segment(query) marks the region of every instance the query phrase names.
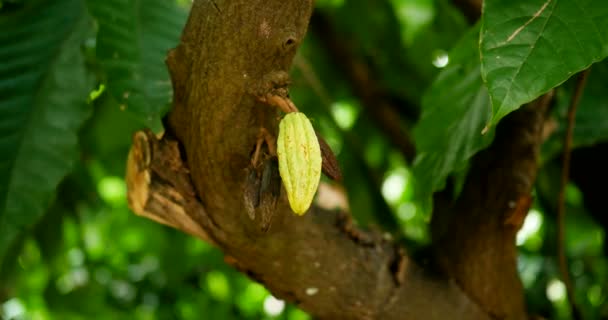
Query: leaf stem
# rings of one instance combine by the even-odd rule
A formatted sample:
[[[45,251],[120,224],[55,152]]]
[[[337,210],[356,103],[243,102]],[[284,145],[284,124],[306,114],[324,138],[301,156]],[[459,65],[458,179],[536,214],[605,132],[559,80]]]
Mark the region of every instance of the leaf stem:
[[[557,213],[558,237],[557,241],[558,259],[559,267],[562,279],[565,285],[568,298],[571,307],[573,319],[578,320],[582,319],[582,315],[580,310],[577,306],[575,299],[573,284],[569,273],[568,264],[565,252],[565,216],[566,212],[565,201],[565,191],[569,178],[571,152],[573,131],[574,127],[576,110],[583,92],[590,69],[587,69],[578,74],[576,87],[569,106],[567,116],[567,127],[564,139],[564,145],[560,189],[558,199]]]

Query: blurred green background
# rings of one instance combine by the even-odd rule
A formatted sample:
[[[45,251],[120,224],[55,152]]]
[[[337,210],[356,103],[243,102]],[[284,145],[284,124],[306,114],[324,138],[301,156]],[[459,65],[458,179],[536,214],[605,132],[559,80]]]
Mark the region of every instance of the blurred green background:
[[[0,204],[7,208],[0,221],[0,319],[311,319],[303,310],[275,298],[263,287],[224,264],[221,251],[177,231],[134,215],[127,207],[124,177],[126,157],[134,131],[146,127],[162,131],[160,119],[170,106],[171,88],[164,61],[165,52],[176,45],[191,2],[184,0],[105,0],[4,0],[0,4],[0,132],[24,131],[19,140],[0,140],[0,176],[7,172],[7,180],[0,180]],[[419,117],[423,94],[450,60],[448,52],[471,27],[458,9],[445,0],[317,0],[314,22],[293,64],[291,97],[310,118],[338,156],[345,178],[344,184],[353,214],[361,227],[377,225],[389,231],[413,253],[429,243],[429,211],[418,197],[410,164],[378,124],[370,118],[358,92],[336,62],[314,23],[328,22],[337,38],[344,40],[351,55],[372,71],[372,76],[391,103],[399,106],[401,128],[410,130]],[[559,279],[555,255],[555,197],[559,179],[559,143],[550,139],[543,151],[543,165],[535,191],[535,203],[516,239],[520,250],[519,265],[530,311],[554,319],[569,319],[564,285]],[[567,190],[567,252],[575,283],[577,299],[588,319],[608,318],[608,262],[604,240],[607,232],[586,211],[581,190],[572,183]],[[555,112],[556,121],[562,121],[571,84],[561,88],[562,102]],[[605,133],[597,133],[586,146],[605,138]],[[45,143],[62,151],[60,156],[45,149]],[[32,105],[15,112],[14,105]],[[59,105],[70,105],[72,109],[59,109]]]

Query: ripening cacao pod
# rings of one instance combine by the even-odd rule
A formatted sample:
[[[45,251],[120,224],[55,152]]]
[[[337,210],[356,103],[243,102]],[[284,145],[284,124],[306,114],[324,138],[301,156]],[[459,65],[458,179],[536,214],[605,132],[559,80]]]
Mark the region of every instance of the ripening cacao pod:
[[[320,146],[315,132],[309,120],[303,113],[297,112],[293,112],[287,114],[281,121],[279,125],[279,132],[277,140],[277,152],[279,163],[279,172],[286,190],[291,209],[298,215],[302,215],[307,211],[311,204],[319,184],[322,167],[322,160]]]

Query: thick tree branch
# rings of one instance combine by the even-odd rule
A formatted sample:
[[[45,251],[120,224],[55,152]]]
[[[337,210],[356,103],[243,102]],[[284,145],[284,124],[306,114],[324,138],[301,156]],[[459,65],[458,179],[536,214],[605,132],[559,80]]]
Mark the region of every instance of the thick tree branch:
[[[436,257],[442,269],[457,281],[461,287],[485,310],[495,318],[504,319],[526,319],[523,289],[517,270],[517,249],[515,243],[515,237],[524,220],[532,201],[531,193],[538,169],[537,160],[540,146],[543,140],[542,132],[547,110],[553,96],[552,91],[509,115],[498,126],[495,139],[491,147],[475,155],[461,194],[456,200],[452,201],[450,195],[445,192],[438,194],[435,199],[435,209],[431,223]],[[482,0],[453,0],[454,5],[458,7],[472,25],[481,17]]]
[[[243,225],[244,234],[226,234],[221,226],[213,223],[211,214],[197,198],[189,181],[189,175],[177,147],[178,142],[167,136],[159,139],[149,131],[136,133],[128,164],[129,205],[138,214],[189,233],[218,246],[227,253],[226,261],[266,286],[277,296],[294,302],[323,319],[446,319],[452,317],[471,319],[489,319],[453,283],[420,269],[402,251],[378,234],[366,233],[356,229],[347,215],[315,208],[303,218],[295,217],[284,204],[277,214],[282,216],[280,225],[275,223],[268,233],[261,232],[251,221]],[[232,248],[231,241],[250,243],[238,248]]]
[[[273,224],[268,231],[260,231],[259,216],[252,221],[246,213],[243,195],[251,155],[259,128],[263,127],[275,134],[278,119],[276,111],[259,102],[258,96],[271,92],[284,90],[281,80],[288,69],[298,44],[304,36],[312,8],[312,0],[241,0],[208,2],[196,0],[180,44],[168,57],[174,90],[174,106],[169,118],[167,135],[160,140],[149,132],[136,134],[129,162],[129,196],[131,207],[140,214],[172,226],[215,244],[226,254],[226,261],[266,286],[275,296],[294,302],[320,319],[485,319],[489,318],[451,281],[431,274],[418,267],[396,246],[377,233],[365,233],[356,229],[347,215],[313,208],[303,218],[291,214],[283,192],[275,208],[261,204],[259,210],[274,210]]]
[[[539,149],[543,139],[543,127],[548,107],[553,97],[552,91],[509,115],[498,126],[493,145],[474,157],[462,191],[457,200],[452,200],[449,189],[435,197],[435,209],[431,223],[435,255],[441,269],[452,277],[484,310],[497,319],[526,319],[524,295],[517,268],[517,250],[515,242],[516,234],[523,222],[532,202],[531,192],[537,174]],[[472,25],[481,17],[482,0],[453,0],[454,4],[461,10]]]
[[[435,255],[442,270],[448,274],[487,312],[498,319],[523,319],[526,315],[522,285],[519,279],[516,262],[517,256],[515,237],[531,205],[531,193],[538,169],[537,160],[540,146],[542,142],[542,129],[547,108],[553,95],[547,94],[508,116],[498,125],[495,139],[491,147],[479,153],[474,158],[462,191],[457,200],[450,201],[450,194],[442,193],[435,197],[435,209],[431,223]]]

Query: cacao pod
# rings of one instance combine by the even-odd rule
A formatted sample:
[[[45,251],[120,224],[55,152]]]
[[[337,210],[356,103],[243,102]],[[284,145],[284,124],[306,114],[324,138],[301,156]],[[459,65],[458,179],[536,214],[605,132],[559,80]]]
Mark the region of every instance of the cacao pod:
[[[291,208],[298,215],[302,215],[307,211],[311,204],[319,184],[322,167],[322,160],[320,146],[315,132],[309,120],[303,113],[297,112],[293,112],[286,115],[281,121],[279,125],[279,134],[277,140],[277,152],[279,163],[279,172],[285,188]]]

